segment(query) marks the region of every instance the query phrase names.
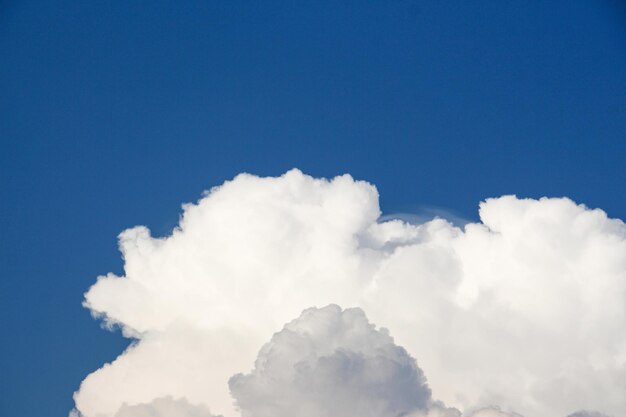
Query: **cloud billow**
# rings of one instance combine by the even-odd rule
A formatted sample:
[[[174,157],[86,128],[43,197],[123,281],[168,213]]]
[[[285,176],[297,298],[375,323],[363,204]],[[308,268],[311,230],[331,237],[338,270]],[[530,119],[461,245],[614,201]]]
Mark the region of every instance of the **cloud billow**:
[[[297,415],[304,417],[395,417],[417,410],[425,410],[431,406],[431,394],[422,371],[404,349],[394,344],[393,340],[384,329],[377,330],[368,322],[361,309],[350,309],[343,311],[335,304],[321,309],[310,309],[273,336],[272,340],[261,349],[254,370],[248,375],[239,374],[229,379],[231,392],[244,417],[290,417]]]
[[[411,368],[408,354],[418,359],[436,399],[476,417],[511,415],[511,409],[530,417],[566,416],[577,410],[598,410],[609,416],[626,413],[626,227],[623,222],[564,198],[520,199],[509,195],[480,203],[480,222],[466,224],[462,230],[439,218],[415,225],[396,220],[381,221],[376,188],[344,175],[330,180],[316,179],[294,170],[274,179],[244,174],[207,193],[198,203],[185,205],[179,226],[166,238],[153,238],[146,227],[135,227],[120,234],[120,246],[125,261],[124,276],[103,275],[86,294],[85,305],[109,325],[117,325],[136,342],[118,358],[87,377],[75,395],[76,407],[86,417],[112,417],[125,408],[151,404],[158,399],[180,399],[228,417],[238,416],[226,381],[234,375],[230,386],[243,412],[252,417],[270,415],[256,399],[269,399],[274,392],[262,392],[269,376],[257,367],[249,372],[260,347],[280,328],[308,307],[333,304],[363,308],[373,322],[390,330],[398,346],[377,356],[350,346],[337,345],[335,351],[323,351],[334,339],[322,332],[320,345],[302,351],[285,349],[285,357],[262,350],[269,363],[298,364],[298,373],[270,379],[304,401],[312,412],[325,409],[314,399],[329,385],[347,399],[380,395],[380,402],[363,406],[384,416],[412,407],[423,414],[427,396],[419,368]],[[269,345],[285,340],[298,344],[303,335],[278,332]],[[375,370],[391,377],[364,383],[364,378],[378,375]],[[284,410],[294,410],[294,398],[285,398]],[[378,337],[364,331],[368,344]],[[347,324],[340,332],[351,333]],[[345,407],[340,402],[327,407]]]

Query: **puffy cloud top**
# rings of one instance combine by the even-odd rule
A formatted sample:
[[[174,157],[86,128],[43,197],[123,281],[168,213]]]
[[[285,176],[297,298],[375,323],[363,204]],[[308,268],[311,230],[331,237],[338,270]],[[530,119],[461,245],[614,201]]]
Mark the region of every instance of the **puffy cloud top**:
[[[396,417],[417,410],[425,410],[431,407],[431,394],[422,372],[404,349],[396,345],[385,329],[377,330],[368,322],[361,309],[341,310],[338,306],[332,305],[322,309],[309,309],[273,337],[271,341],[263,347],[256,361],[254,370],[248,375],[239,374],[230,379],[230,389],[244,417],[291,417],[295,415],[306,417]]]
[[[566,198],[532,200],[507,196],[487,200],[480,205],[480,222],[467,224],[462,230],[439,218],[415,226],[398,220],[381,222],[377,191],[373,186],[344,175],[330,180],[310,178],[295,169],[278,178],[261,178],[245,174],[208,192],[198,203],[185,205],[179,226],[168,237],[154,238],[146,227],[135,227],[120,234],[120,246],[125,262],[125,276],[103,275],[86,294],[85,305],[110,325],[117,325],[137,342],[119,357],[87,377],[75,397],[77,407],[85,417],[112,417],[125,404],[130,407],[162,397],[185,398],[192,404],[203,404],[228,417],[236,416],[228,390],[227,378],[251,368],[258,348],[278,329],[307,307],[333,304],[362,307],[375,323],[390,329],[399,345],[418,358],[436,398],[466,411],[496,404],[532,417],[564,416],[575,410],[594,409],[612,415],[626,414],[626,225]],[[357,361],[348,355],[337,363]]]

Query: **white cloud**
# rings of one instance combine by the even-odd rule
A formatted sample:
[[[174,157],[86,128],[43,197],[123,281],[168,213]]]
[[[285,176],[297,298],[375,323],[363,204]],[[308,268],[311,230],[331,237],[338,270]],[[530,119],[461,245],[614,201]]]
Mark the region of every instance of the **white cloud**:
[[[600,210],[590,210],[567,199],[524,200],[509,196],[488,200],[480,205],[481,223],[469,223],[463,231],[440,219],[413,226],[399,221],[379,222],[378,194],[372,185],[344,176],[326,182],[292,170],[280,178],[260,178],[245,174],[211,191],[195,205],[186,205],[179,227],[168,238],[153,238],[145,227],[130,228],[119,236],[125,263],[125,277],[104,276],[87,292],[85,304],[109,324],[119,324],[126,335],[136,337],[138,343],[114,361],[87,377],[75,397],[77,407],[87,417],[112,417],[124,402],[132,406],[165,396],[182,397],[229,417],[236,416],[226,382],[231,375],[250,369],[260,346],[276,329],[308,307],[332,304],[363,307],[374,322],[390,329],[398,343],[419,360],[435,396],[449,405],[468,410],[496,404],[532,417],[564,416],[574,410],[595,409],[618,416],[626,413],[626,226],[619,220],[610,219]]]

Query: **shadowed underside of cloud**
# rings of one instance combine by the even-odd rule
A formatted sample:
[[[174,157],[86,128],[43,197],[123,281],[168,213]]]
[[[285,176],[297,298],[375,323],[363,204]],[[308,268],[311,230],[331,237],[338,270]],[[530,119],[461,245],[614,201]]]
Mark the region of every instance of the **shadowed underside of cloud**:
[[[421,373],[408,354],[418,359],[435,397],[475,417],[512,416],[491,406],[495,404],[530,417],[566,416],[576,410],[595,409],[611,415],[624,415],[626,408],[626,231],[624,223],[564,198],[532,200],[506,196],[480,203],[480,223],[468,223],[462,230],[439,218],[422,224],[379,220],[378,196],[375,187],[343,175],[332,180],[314,179],[295,170],[275,179],[241,175],[208,193],[196,204],[185,205],[180,224],[168,238],[153,238],[145,227],[130,228],[119,236],[125,263],[125,276],[103,275],[86,295],[85,305],[110,325],[119,325],[126,336],[136,338],[136,343],[114,361],[86,377],[75,396],[76,406],[85,417],[106,417],[154,406],[155,399],[180,398],[228,417],[238,416],[226,383],[233,374],[231,389],[245,417],[279,416],[289,412],[307,416],[346,415],[355,407],[363,407],[359,415],[393,416],[396,411],[444,416],[456,410],[435,407]],[[256,353],[277,329],[308,307],[334,304],[362,307],[374,322],[391,330],[399,349],[384,331],[374,330],[357,310],[338,311],[326,327],[303,330],[313,310],[288,325],[263,348],[251,373]],[[329,389],[346,400],[325,405],[320,402]],[[349,345],[360,337],[360,346]],[[596,415],[582,412],[575,417]]]
[[[131,406],[123,405],[113,417],[214,417],[205,406],[199,405],[191,405],[184,399],[179,399],[175,400],[170,397],[158,398],[146,404],[140,404]]]
[[[248,374],[237,374],[229,380],[231,392],[242,417],[400,417],[461,417],[461,412],[454,408],[448,408],[442,402],[434,400],[423,373],[413,358],[401,347],[396,345],[386,328],[377,329],[367,319],[363,311],[358,308],[343,310],[334,304],[321,309],[313,308],[305,310],[299,318],[289,323],[264,346],[259,353],[253,370]],[[518,414],[504,412],[497,408],[490,407],[474,411],[467,417],[522,417]]]
[[[230,379],[230,389],[244,417],[291,417],[295,415],[303,417],[394,417],[414,411],[423,411],[433,408],[430,392],[422,372],[404,349],[394,344],[393,340],[385,330],[377,330],[368,322],[361,309],[350,309],[342,312],[339,307],[332,305],[325,308],[307,310],[296,320],[290,323],[261,349],[253,371],[246,375],[238,374]]]
[[[588,411],[580,411],[567,416],[570,417],[610,417],[606,415],[598,412]]]

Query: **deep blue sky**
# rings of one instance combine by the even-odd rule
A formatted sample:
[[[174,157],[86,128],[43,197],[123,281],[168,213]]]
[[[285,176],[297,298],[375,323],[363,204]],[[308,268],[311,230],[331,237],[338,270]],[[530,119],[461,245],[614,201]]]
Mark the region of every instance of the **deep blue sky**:
[[[119,335],[103,331],[81,306],[82,294],[103,272],[122,272],[115,236],[124,228],[144,223],[160,236],[175,226],[182,202],[195,201],[203,190],[244,171],[271,176],[296,166],[315,176],[331,176],[347,172],[378,185],[384,212],[411,212],[425,205],[445,208],[474,219],[479,200],[509,192],[532,197],[565,195],[593,207],[601,207],[614,217],[626,218],[625,172],[626,140],[626,11],[621,1],[446,1],[442,0],[346,1],[8,1],[0,1],[0,219],[1,223],[0,272],[0,417],[64,416],[72,406],[71,395],[85,375],[115,357],[126,344]]]

